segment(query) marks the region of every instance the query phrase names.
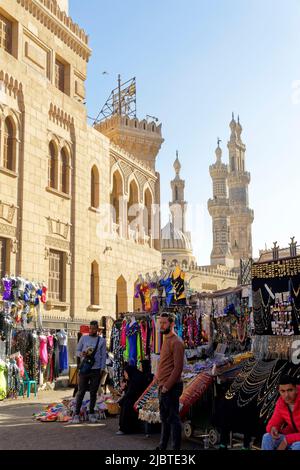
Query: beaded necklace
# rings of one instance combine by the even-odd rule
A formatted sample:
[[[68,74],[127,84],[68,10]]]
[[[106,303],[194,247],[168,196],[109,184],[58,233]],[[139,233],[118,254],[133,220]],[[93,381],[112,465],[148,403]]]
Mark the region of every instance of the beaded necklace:
[[[268,362],[263,361],[259,361],[252,369],[250,373],[244,381],[240,390],[237,403],[239,407],[243,407],[250,403],[258,395],[260,390],[270,373],[276,361]]]
[[[300,283],[297,290],[294,289],[294,287],[292,279],[290,279],[290,284],[291,286],[295,297],[297,298],[300,292]]]
[[[260,418],[266,415],[268,417],[271,413],[274,407],[275,401],[278,396],[278,386],[279,380],[286,366],[286,362],[281,366],[277,369],[279,362],[280,361],[276,361],[265,383],[259,392],[257,402],[260,407],[261,405],[260,414]]]
[[[253,291],[253,309],[255,328],[255,332],[258,334],[263,334],[268,328],[269,321],[269,317],[270,295],[267,304],[264,303],[262,293],[260,288],[258,291]]]
[[[237,376],[235,380],[231,385],[225,396],[226,399],[232,399],[240,389],[241,388],[243,383],[251,372],[257,363],[257,362],[254,358],[250,358],[245,364],[242,369],[240,373]]]

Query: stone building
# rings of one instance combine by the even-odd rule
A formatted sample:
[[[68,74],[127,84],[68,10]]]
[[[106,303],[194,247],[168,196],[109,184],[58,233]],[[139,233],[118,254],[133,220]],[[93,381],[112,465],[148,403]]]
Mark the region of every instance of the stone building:
[[[211,255],[211,265],[224,265],[239,272],[240,266],[240,259],[247,259],[252,257],[252,237],[251,228],[254,218],[254,212],[249,208],[248,191],[248,186],[250,182],[250,173],[246,171],[245,160],[245,155],[246,147],[241,139],[242,127],[239,121],[235,121],[233,115],[230,123],[231,135],[228,143],[229,157],[229,165],[222,163],[222,151],[218,144],[216,151],[216,163],[210,166],[210,174],[213,181],[213,199],[208,200],[208,208],[209,212],[212,217],[213,231],[213,247]]]
[[[119,312],[133,309],[134,285],[139,274],[159,270],[161,266],[160,239],[154,236],[155,228],[150,209],[152,204],[160,204],[160,176],[155,170],[155,160],[162,143],[161,125],[116,115],[95,127],[88,126],[85,102],[85,84],[88,61],[91,55],[87,35],[68,15],[68,0],[1,0],[0,9],[0,260],[1,274],[21,275],[29,280],[45,281],[48,285],[48,299],[44,316],[49,325],[65,326],[66,322],[78,323],[106,315],[114,316]],[[160,232],[159,213],[156,217],[156,231]],[[129,209],[133,206],[140,210],[139,215]],[[113,205],[112,217],[106,210]]]

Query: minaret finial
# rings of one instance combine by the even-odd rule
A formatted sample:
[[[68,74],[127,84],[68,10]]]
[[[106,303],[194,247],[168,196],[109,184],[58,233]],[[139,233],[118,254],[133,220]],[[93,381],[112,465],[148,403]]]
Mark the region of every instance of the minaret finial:
[[[176,152],[176,159],[173,166],[175,170],[176,176],[179,177],[181,168],[181,165],[178,157],[179,153],[177,149]]]
[[[239,118],[239,114],[238,117],[238,124],[240,124]]]
[[[217,141],[217,146],[218,144],[216,151],[215,151],[218,164],[219,163],[221,163],[222,151],[220,147],[220,142],[222,142],[220,138],[218,136]]]
[[[234,120],[234,112],[232,112],[232,120]]]

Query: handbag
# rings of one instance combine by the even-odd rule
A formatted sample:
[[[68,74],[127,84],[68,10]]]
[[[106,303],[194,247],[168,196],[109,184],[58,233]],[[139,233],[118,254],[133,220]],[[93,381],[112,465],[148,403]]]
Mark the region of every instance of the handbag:
[[[99,336],[94,350],[90,356],[86,356],[83,360],[79,368],[79,371],[81,375],[85,375],[90,373],[95,362],[95,356],[98,346],[100,340],[100,336]]]

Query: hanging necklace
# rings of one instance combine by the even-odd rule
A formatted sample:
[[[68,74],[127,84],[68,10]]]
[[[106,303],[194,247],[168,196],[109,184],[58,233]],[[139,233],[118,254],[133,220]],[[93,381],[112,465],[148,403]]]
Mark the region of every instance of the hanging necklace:
[[[237,403],[239,407],[243,407],[250,403],[259,393],[262,386],[265,382],[271,371],[276,361],[268,362],[263,361],[259,361],[256,365],[251,371],[245,381],[244,381],[240,390]]]
[[[232,399],[240,389],[241,388],[243,383],[257,363],[257,362],[254,358],[250,358],[245,364],[242,369],[240,373],[239,373],[234,381],[231,385],[225,396],[226,399]]]
[[[300,283],[298,289],[296,290],[295,291],[292,279],[290,279],[291,287],[292,285],[292,290],[294,294],[295,297],[297,298],[300,292]]]
[[[266,420],[272,414],[274,406],[275,406],[275,402],[278,396],[278,383],[281,375],[286,366],[286,361],[277,371],[276,369],[279,362],[277,360],[267,380],[265,385],[262,389],[259,394],[258,401],[258,405],[261,405],[260,418],[266,415]]]

